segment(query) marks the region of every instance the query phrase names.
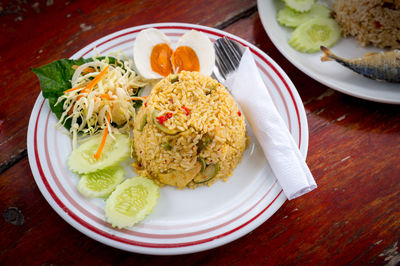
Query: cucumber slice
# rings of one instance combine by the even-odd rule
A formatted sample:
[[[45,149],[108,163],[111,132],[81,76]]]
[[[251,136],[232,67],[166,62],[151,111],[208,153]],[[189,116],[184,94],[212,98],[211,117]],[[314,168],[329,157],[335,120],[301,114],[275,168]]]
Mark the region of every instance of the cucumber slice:
[[[284,1],[288,7],[298,12],[306,12],[310,10],[315,1],[316,0],[284,0]]]
[[[83,195],[90,198],[105,198],[109,196],[116,187],[118,185],[124,180],[125,176],[125,171],[122,167],[118,166],[114,166],[83,175],[81,177],[77,187],[79,192]]]
[[[310,19],[318,17],[321,17],[330,18],[331,14],[331,10],[326,6],[321,4],[315,4],[311,7],[310,11],[303,13],[296,12],[287,6],[279,11],[277,17],[278,22],[282,25],[284,26],[291,27],[296,27],[306,22]]]
[[[123,228],[130,227],[144,219],[153,209],[157,202],[159,195],[159,188],[152,180],[138,176],[125,180],[124,182],[117,186],[116,190],[110,195],[106,202],[105,213],[106,220],[111,223],[113,227]]]
[[[289,43],[290,45],[297,50],[302,52],[311,53],[320,51],[320,46],[330,47],[334,45],[340,38],[340,28],[336,21],[332,19],[328,18],[322,18],[314,18],[302,24],[293,31],[290,41],[289,39]]]
[[[70,156],[68,161],[68,165],[72,171],[82,174],[87,173],[94,172],[101,169],[118,164],[121,161],[129,157],[130,151],[130,140],[128,136],[124,134],[114,134],[115,140],[109,136],[107,138],[103,150],[99,159],[95,159],[94,156],[101,142],[102,136],[98,135],[91,138],[82,144],[76,149],[72,152]]]

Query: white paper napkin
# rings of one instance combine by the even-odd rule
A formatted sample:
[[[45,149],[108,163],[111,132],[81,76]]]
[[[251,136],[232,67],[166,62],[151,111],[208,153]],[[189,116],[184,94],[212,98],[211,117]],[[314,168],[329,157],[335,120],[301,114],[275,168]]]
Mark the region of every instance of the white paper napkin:
[[[247,48],[241,60],[238,70],[223,83],[231,92],[243,111],[257,139],[260,144],[267,159],[286,196],[290,200],[300,196],[318,187],[307,165],[285,123],[275,107],[261,76],[249,49]]]

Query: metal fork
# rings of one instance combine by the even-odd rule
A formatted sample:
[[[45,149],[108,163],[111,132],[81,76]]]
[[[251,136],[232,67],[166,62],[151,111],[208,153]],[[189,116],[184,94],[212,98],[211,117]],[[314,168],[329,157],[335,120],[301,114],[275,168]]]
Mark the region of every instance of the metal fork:
[[[231,74],[237,69],[240,63],[241,58],[245,50],[243,46],[237,42],[230,39],[225,36],[222,38],[217,39],[214,45],[216,56],[216,63],[214,69],[214,73],[216,77],[220,82],[224,82],[229,76]]]

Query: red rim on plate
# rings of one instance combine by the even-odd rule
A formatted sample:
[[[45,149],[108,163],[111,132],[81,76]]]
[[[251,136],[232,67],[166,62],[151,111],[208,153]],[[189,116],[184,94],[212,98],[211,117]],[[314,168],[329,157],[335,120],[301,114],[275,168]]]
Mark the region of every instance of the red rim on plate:
[[[55,117],[40,94],[31,115],[28,130],[28,153],[30,165],[36,182],[43,195],[56,212],[79,231],[105,244],[129,251],[150,254],[178,254],[191,253],[216,247],[232,241],[253,230],[265,221],[285,202],[286,198],[272,173],[265,169],[265,177],[256,178],[249,194],[239,199],[223,211],[199,220],[174,224],[164,224],[146,220],[133,228],[122,230],[116,230],[104,221],[101,209],[92,202],[83,200],[78,195],[67,170],[64,162],[60,157],[61,152],[58,146],[60,139],[58,129],[54,128]],[[116,49],[123,50],[130,50],[138,32],[146,28],[153,27],[158,28],[172,38],[181,35],[188,30],[195,29],[203,32],[208,35],[211,40],[224,36],[231,38],[250,48],[255,58],[263,78],[280,113],[286,122],[303,155],[306,156],[308,143],[308,128],[304,108],[297,92],[294,86],[287,76],[275,62],[259,49],[240,38],[219,30],[197,25],[178,23],[162,23],[134,27],[111,34],[92,43],[74,54],[71,58],[77,58],[90,55],[94,47],[103,54]]]

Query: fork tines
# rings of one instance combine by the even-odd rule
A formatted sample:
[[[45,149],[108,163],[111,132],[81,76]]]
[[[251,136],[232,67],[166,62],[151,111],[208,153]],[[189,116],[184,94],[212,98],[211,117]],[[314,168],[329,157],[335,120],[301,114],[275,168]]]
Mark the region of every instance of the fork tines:
[[[234,41],[229,39],[225,35],[225,37],[217,39],[214,45],[217,58],[216,63],[218,69],[225,80],[227,78],[228,74],[233,72],[236,70],[240,63],[241,58],[243,54],[243,49],[240,44]]]

